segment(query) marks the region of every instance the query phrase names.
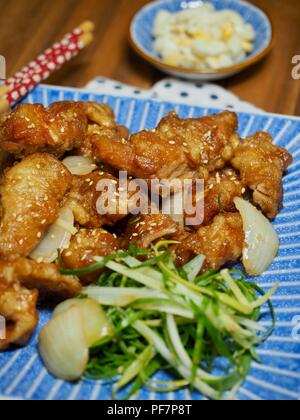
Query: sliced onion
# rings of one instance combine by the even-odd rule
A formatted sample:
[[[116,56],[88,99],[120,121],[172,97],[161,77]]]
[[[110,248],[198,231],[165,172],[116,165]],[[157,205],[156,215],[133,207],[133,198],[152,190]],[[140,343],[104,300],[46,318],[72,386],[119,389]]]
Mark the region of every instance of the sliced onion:
[[[240,213],[243,220],[245,235],[245,246],[243,250],[243,263],[248,274],[254,276],[260,275],[268,269],[277,255],[280,243],[278,236],[274,228],[268,219],[250,203],[240,198],[235,198],[235,204]]]
[[[77,233],[77,231],[74,227],[74,218],[72,210],[67,207],[63,207],[60,212],[57,220],[54,224],[50,226],[46,235],[44,238],[35,249],[30,256],[33,259],[38,262],[52,263],[57,259],[58,255],[58,250],[62,251],[68,248],[70,243],[71,236]]]
[[[63,312],[58,316],[52,318],[49,322],[41,331],[39,337],[39,348],[40,354],[49,372],[58,378],[63,380],[74,381],[80,378],[84,373],[89,357],[89,351],[85,336],[82,318],[79,308],[74,306]]]
[[[86,339],[87,343],[89,347],[91,346],[103,338],[108,336],[112,334],[112,326],[110,322],[105,313],[99,304],[95,300],[91,299],[85,299],[81,300],[75,299],[71,299],[61,303],[61,304],[57,306],[53,313],[53,317],[57,317],[64,312],[69,310],[71,308],[75,307],[79,309],[83,322],[83,326]]]
[[[62,162],[73,175],[80,175],[82,176],[87,175],[93,172],[97,167],[97,166],[93,161],[93,160],[86,157],[78,156],[70,156],[66,158],[65,158]]]
[[[57,306],[50,321],[43,327],[39,336],[39,346],[40,354],[49,372],[60,379],[64,380],[73,381],[79,379],[83,374],[86,368],[89,357],[89,348],[98,341],[107,336],[113,333],[111,324],[101,306],[95,301],[91,299],[84,299],[82,300],[70,299]]]

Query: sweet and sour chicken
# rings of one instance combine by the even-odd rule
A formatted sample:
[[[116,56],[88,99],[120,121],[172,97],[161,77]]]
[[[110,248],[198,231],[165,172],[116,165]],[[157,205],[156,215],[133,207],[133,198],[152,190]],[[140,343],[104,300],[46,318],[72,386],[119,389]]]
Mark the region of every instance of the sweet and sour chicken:
[[[36,261],[31,258],[32,252],[46,237],[49,242],[49,228],[57,222],[61,208],[66,207],[73,213],[75,223],[62,223],[68,237],[61,249],[61,263],[68,269],[80,269],[95,263],[95,257],[105,257],[128,248],[132,243],[142,250],[163,239],[173,240],[172,251],[179,267],[198,254],[206,256],[202,270],[215,269],[238,262],[242,255],[245,239],[242,219],[234,204],[235,197],[246,197],[260,208],[268,218],[275,218],[282,204],[282,176],[293,159],[287,151],[273,144],[271,136],[260,132],[244,140],[239,138],[237,114],[226,111],[220,114],[198,118],[182,119],[174,112],[164,117],[152,131],[146,130],[130,135],[128,129],[118,124],[109,106],[90,102],[58,102],[46,108],[41,105],[21,105],[11,112],[0,115],[0,149],[10,157],[2,174],[0,188],[0,313],[7,321],[7,337],[0,341],[0,350],[27,344],[38,322],[37,303],[42,300],[63,299],[75,296],[80,293],[82,285],[96,281],[100,272],[91,275],[67,276],[61,274],[57,262]],[[193,204],[203,203],[204,219],[194,226],[186,226],[184,214],[181,224],[170,214],[140,214],[133,203],[124,207],[124,202],[132,200],[134,191],[121,189],[117,171],[127,171],[129,180],[139,178],[148,182],[152,180],[204,179],[204,191],[199,197],[191,190]],[[72,174],[63,164],[64,157],[72,155],[90,158],[96,168],[86,175]],[[98,187],[103,180],[114,192],[110,199],[102,200],[106,191]]]

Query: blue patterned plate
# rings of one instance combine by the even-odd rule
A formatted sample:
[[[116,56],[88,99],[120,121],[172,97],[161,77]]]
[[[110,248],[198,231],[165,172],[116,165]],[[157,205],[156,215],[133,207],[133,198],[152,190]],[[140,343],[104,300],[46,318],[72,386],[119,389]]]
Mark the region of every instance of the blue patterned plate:
[[[257,7],[244,0],[189,0],[185,1],[181,0],[159,0],[151,2],[142,8],[135,16],[132,21],[129,33],[129,39],[132,46],[137,53],[143,58],[164,72],[175,76],[193,80],[219,80],[233,75],[256,63],[266,56],[272,49],[274,38],[274,34],[271,21],[267,14]],[[217,10],[230,9],[240,14],[246,22],[251,24],[255,29],[256,33],[256,37],[253,51],[241,62],[233,66],[221,69],[208,71],[203,71],[192,69],[185,69],[181,67],[173,66],[163,63],[159,56],[153,51],[153,25],[155,17],[159,11],[164,10],[174,13],[181,11],[189,7],[194,7],[202,4],[206,2],[213,4]]]
[[[269,114],[261,115],[242,113],[239,115],[240,127],[240,134],[244,137],[259,130],[266,130],[274,136],[275,143],[286,148],[293,154],[294,162],[284,179],[284,207],[274,223],[281,239],[281,246],[279,255],[268,271],[257,280],[266,291],[277,281],[282,285],[273,299],[277,317],[277,326],[272,336],[258,351],[262,364],[253,363],[250,375],[238,393],[237,399],[264,400],[278,400],[282,399],[295,400],[300,399],[300,208],[300,119]],[[0,395],[4,398],[13,398],[41,400],[79,400],[111,399],[111,390],[109,382],[82,381],[76,384],[67,383],[57,380],[48,374],[39,357],[37,350],[38,330],[28,346],[24,349],[0,354]],[[151,129],[155,127],[160,119],[174,108],[183,117],[202,116],[217,110],[145,100],[96,95],[83,91],[67,88],[60,88],[40,86],[25,100],[34,103],[42,103],[46,105],[59,100],[73,100],[106,102],[114,109],[119,122],[128,126],[133,133],[145,128]],[[155,394],[143,388],[136,397],[141,400],[166,398],[171,400],[194,399],[204,399],[199,393],[187,390],[166,394]],[[271,319],[266,306],[262,323],[266,326],[271,326]],[[42,309],[39,329],[49,318],[50,314]],[[164,374],[160,373],[159,378],[165,378]]]

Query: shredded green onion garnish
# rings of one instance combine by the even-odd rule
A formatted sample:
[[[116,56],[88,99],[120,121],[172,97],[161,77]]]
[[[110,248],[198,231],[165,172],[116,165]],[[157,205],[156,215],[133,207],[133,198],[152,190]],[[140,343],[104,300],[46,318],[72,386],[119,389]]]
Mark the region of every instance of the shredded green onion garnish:
[[[113,397],[131,398],[143,385],[160,392],[174,391],[188,386],[213,399],[221,399],[232,398],[248,375],[252,359],[259,361],[256,350],[257,346],[266,340],[273,331],[275,324],[275,315],[270,299],[277,289],[277,285],[266,294],[255,284],[248,281],[241,271],[227,269],[220,272],[211,270],[199,275],[204,260],[203,256],[198,256],[184,267],[176,268],[173,257],[168,247],[175,242],[163,241],[147,251],[137,249],[133,244],[127,252],[121,252],[106,258],[95,258],[96,263],[84,269],[74,270],[64,269],[60,256],[59,261],[60,272],[65,275],[83,275],[100,271],[98,283],[84,289],[83,294],[98,301],[103,307],[113,327],[113,334],[94,344],[90,351],[90,359],[85,375],[90,379],[107,379],[113,381]],[[267,332],[260,323],[260,307],[268,303],[274,325]],[[155,375],[160,371],[166,371],[170,376],[170,380],[157,381]]]

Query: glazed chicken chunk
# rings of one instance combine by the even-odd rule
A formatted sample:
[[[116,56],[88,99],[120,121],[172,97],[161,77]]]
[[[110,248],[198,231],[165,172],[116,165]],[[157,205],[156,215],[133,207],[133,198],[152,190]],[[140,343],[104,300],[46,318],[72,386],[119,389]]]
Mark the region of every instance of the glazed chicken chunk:
[[[62,260],[65,267],[71,269],[83,268],[96,263],[94,257],[105,257],[116,253],[120,247],[120,243],[116,235],[111,234],[103,229],[82,229],[71,239],[70,246],[62,253]],[[86,283],[94,279],[94,273],[91,275],[85,275],[81,277],[81,280]]]
[[[143,131],[130,137],[129,141],[125,139],[114,140],[94,135],[90,140],[94,147],[94,154],[100,160],[118,169],[127,171],[130,175],[140,178],[148,178],[171,179],[183,177],[188,178],[195,176],[203,168],[210,171],[224,167],[226,161],[232,157],[232,152],[230,144],[230,139],[237,129],[237,119],[236,114],[226,112],[217,115],[195,119],[182,120],[173,112],[161,122],[155,131]]]
[[[255,135],[250,137],[245,140],[237,143],[234,153],[234,156],[231,162],[234,168],[240,172],[240,176],[244,185],[248,186],[253,192],[253,200],[271,220],[275,218],[281,207],[283,194],[282,179],[284,172],[292,162],[292,158],[288,151],[271,143],[273,138],[267,133],[260,132]]]
[[[40,105],[22,104],[15,110],[5,114],[0,117],[0,149],[19,156],[25,156],[37,152],[47,152],[59,157],[63,156],[66,152],[75,149],[87,148],[86,143],[89,122],[107,130],[117,126],[114,120],[114,115],[110,107],[104,104],[98,104],[90,102],[69,102],[68,101],[51,104],[47,109]]]
[[[14,261],[0,261],[0,279],[2,278],[11,283],[16,282],[29,289],[36,289],[39,291],[41,298],[46,298],[67,299],[73,297],[81,291],[81,285],[77,277],[71,276],[64,276],[60,274],[56,264],[38,263],[32,260],[24,258],[20,258]]]
[[[68,205],[72,210],[76,221],[81,227],[94,228],[99,228],[104,225],[112,226],[118,221],[126,217],[132,208],[130,206],[130,198],[131,194],[123,189],[120,185],[119,180],[109,173],[101,171],[97,171],[85,176],[77,176],[73,178],[73,182],[71,190],[68,196]]]
[[[135,243],[139,249],[147,249],[154,243],[160,239],[167,238],[170,236],[175,234],[179,229],[177,224],[170,216],[161,214],[150,214],[146,215],[142,215],[132,218],[128,223],[126,231],[122,241],[123,247],[128,248],[131,243]]]
[[[72,177],[68,171],[61,162],[51,155],[38,153],[29,156],[5,172],[0,189],[2,202],[0,230],[0,257],[12,259],[22,256],[27,257],[39,243],[45,234],[49,226],[54,223],[58,216],[61,204],[66,193],[71,188]]]
[[[207,258],[202,269],[204,272],[210,269],[218,270],[226,264],[230,263],[234,263],[238,261],[242,255],[245,237],[244,234],[242,219],[239,213],[224,213],[215,217],[212,224],[200,228],[197,233],[191,234],[187,232],[180,233],[172,238],[181,242],[174,250],[178,264],[182,265],[186,263],[197,254],[202,254]]]
[[[23,287],[18,282],[11,283],[0,277],[0,314],[6,319],[6,337],[3,339],[0,338],[0,351],[6,350],[12,346],[23,346],[27,344],[33,333],[38,323],[38,315],[36,307],[37,303],[38,293],[36,290],[29,290]]]
[[[210,177],[206,185],[204,196],[204,220],[202,225],[209,225],[217,215],[222,212],[230,212],[237,211],[233,200],[237,197],[241,197],[245,191],[245,189],[236,172],[230,168],[216,173]]]
[[[207,116],[202,118],[180,119],[175,112],[170,113],[167,117],[163,119],[158,126],[157,132],[161,133],[167,141],[171,141],[175,138],[177,144],[183,147],[185,154],[189,161],[189,165],[195,167],[204,166],[209,172],[223,168],[228,159],[231,155],[231,151],[230,140],[232,135],[235,134],[238,128],[237,114],[227,111],[216,115]]]

